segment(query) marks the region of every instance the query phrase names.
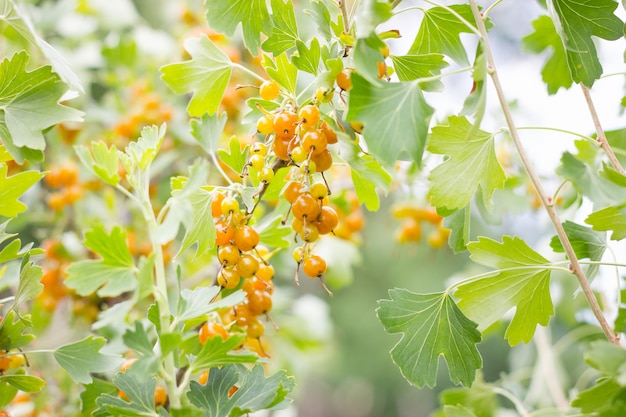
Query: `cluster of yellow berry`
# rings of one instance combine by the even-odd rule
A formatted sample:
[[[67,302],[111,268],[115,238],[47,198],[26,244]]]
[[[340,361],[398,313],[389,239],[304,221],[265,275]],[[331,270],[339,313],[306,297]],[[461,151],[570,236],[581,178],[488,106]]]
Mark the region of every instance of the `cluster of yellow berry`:
[[[435,208],[425,208],[410,204],[402,203],[404,204],[396,204],[392,209],[392,215],[398,219],[402,219],[401,225],[396,234],[396,240],[400,243],[421,242],[423,231],[422,223],[425,222],[434,226],[427,236],[427,241],[428,245],[435,249],[439,249],[445,246],[451,230],[443,226],[443,217],[436,213]]]

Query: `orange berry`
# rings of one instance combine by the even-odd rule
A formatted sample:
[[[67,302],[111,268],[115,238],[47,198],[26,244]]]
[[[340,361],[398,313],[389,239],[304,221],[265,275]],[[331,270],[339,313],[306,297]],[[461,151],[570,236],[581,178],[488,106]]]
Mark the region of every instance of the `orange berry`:
[[[167,401],[167,392],[166,388],[160,385],[157,385],[154,394],[154,403],[155,407],[159,407],[165,405]]]
[[[204,345],[208,339],[219,336],[224,340],[228,339],[228,334],[225,328],[220,324],[216,322],[206,322],[201,328],[199,332],[199,339],[200,343]]]
[[[264,100],[270,101],[274,100],[279,96],[280,92],[280,87],[276,81],[270,80],[266,80],[260,85],[259,89],[259,93],[260,97]]]
[[[341,90],[348,91],[352,88],[351,78],[351,74],[355,70],[351,68],[345,68],[337,75],[336,80],[337,85]]]
[[[308,276],[312,278],[318,278],[322,276],[326,271],[327,267],[326,263],[324,259],[317,255],[310,255],[304,259],[303,263],[303,267],[304,273]]]

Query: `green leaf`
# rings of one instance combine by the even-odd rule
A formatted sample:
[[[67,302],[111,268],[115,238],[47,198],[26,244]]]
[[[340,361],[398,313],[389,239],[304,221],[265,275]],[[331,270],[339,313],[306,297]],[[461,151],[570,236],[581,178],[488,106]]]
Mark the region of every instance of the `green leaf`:
[[[264,56],[263,63],[264,68],[268,75],[279,84],[293,94],[295,93],[297,77],[297,68],[289,62],[289,61],[285,52],[275,58],[275,61],[267,55]]]
[[[78,145],[74,148],[83,165],[89,169],[93,174],[109,185],[115,186],[119,183],[121,179],[118,173],[119,163],[119,153],[117,149],[114,145],[108,146],[104,141],[99,141],[92,144],[91,150],[85,145]]]
[[[275,57],[294,47],[299,35],[293,5],[291,1],[275,0],[271,0],[272,15],[270,15],[272,19],[273,25],[271,33],[261,46],[264,51],[271,52]],[[246,26],[250,23],[246,21]]]
[[[165,217],[158,226],[156,237],[159,244],[166,244],[175,239],[178,234],[180,228],[180,224],[186,222],[193,214],[193,208],[190,199],[200,188],[206,184],[209,176],[209,165],[205,159],[199,158],[192,163],[188,168],[189,172],[189,177],[178,177],[181,183],[177,184],[172,183],[172,196],[168,199],[167,204],[169,208]]]
[[[154,404],[154,394],[156,386],[156,381],[154,377],[147,375],[136,363],[124,373],[118,373],[113,382],[118,389],[126,394],[129,401],[107,394],[100,396],[96,401],[97,405],[109,412],[112,416],[128,417],[151,416],[156,416]]]
[[[506,178],[504,172],[497,159],[495,151],[493,134],[480,130],[477,126],[473,126],[465,117],[450,116],[447,124],[433,127],[428,149],[431,153],[449,155],[448,159],[433,169],[429,177],[431,184],[430,196],[432,205],[436,207],[445,207],[450,210],[464,207],[469,203],[480,186],[484,203],[488,208],[492,206],[491,198],[496,188],[503,188]]]
[[[387,192],[392,182],[392,176],[370,155],[364,154],[351,160],[350,159],[351,177],[359,203],[364,204],[369,211],[377,211],[380,206],[380,202],[377,189]]]
[[[292,242],[288,237],[291,235],[292,231],[291,227],[282,224],[282,215],[273,217],[265,216],[261,222],[255,226],[260,235],[260,241],[267,246],[277,248],[286,248],[290,246]]]
[[[605,340],[599,340],[591,343],[588,350],[585,352],[584,359],[590,366],[599,371],[604,375],[607,376],[617,377],[626,362],[626,350]]]
[[[473,83],[472,88],[469,94],[465,99],[463,105],[460,115],[464,116],[471,115],[475,115],[475,123],[479,124],[483,117],[485,110],[487,98],[487,86],[486,79],[488,75],[487,66],[487,60],[484,53],[483,42],[479,42],[476,49],[475,58],[472,70],[472,77]]]
[[[21,164],[25,159],[20,149],[40,151],[45,150],[45,141],[42,131],[61,122],[82,121],[82,113],[58,103],[68,88],[49,66],[40,67],[32,71],[27,71],[26,67],[29,57],[26,52],[22,51],[0,62],[0,131],[4,144],[16,161]]]
[[[587,0],[552,0],[552,7],[559,21],[557,29],[564,45],[567,61],[573,80],[577,83],[581,83],[589,87],[602,75],[602,69],[593,40],[590,36],[595,36],[608,40],[616,40],[624,36],[624,24],[614,13],[619,3],[613,0],[595,0],[591,2]]]
[[[248,147],[242,150],[241,147],[241,143],[236,136],[231,136],[229,143],[229,151],[222,149],[218,149],[218,153],[220,160],[226,164],[229,167],[236,173],[241,173],[246,163],[248,155]]]
[[[392,7],[387,1],[373,0],[364,0],[357,9],[357,13],[356,21],[359,23],[356,25],[357,37],[361,38],[367,36],[371,33],[382,23],[387,21],[393,16]]]
[[[155,344],[150,339],[143,325],[140,321],[136,321],[134,330],[129,328],[124,334],[122,338],[126,347],[132,350],[142,356],[149,356],[154,355],[153,349]]]
[[[212,193],[202,189],[197,189],[190,198],[192,210],[192,215],[185,224],[186,231],[180,248],[176,256],[177,258],[185,251],[190,248],[193,244],[197,243],[196,251],[194,256],[196,257],[203,254],[214,247],[216,235],[215,226],[213,220],[211,207],[212,197]]]
[[[42,268],[33,264],[32,262],[26,262],[22,264],[20,272],[19,285],[15,297],[14,304],[18,306],[33,299],[43,290],[44,286],[40,283],[43,273]]]
[[[553,20],[546,16],[541,16],[531,23],[535,31],[522,39],[523,45],[531,51],[538,54],[549,48],[552,48],[552,53],[546,62],[541,72],[542,78],[547,85],[548,94],[554,94],[562,87],[568,90],[573,82],[572,77],[567,62],[566,52],[563,44],[554,26]]]
[[[390,55],[394,70],[400,81],[408,81],[435,76],[440,74],[442,69],[450,65],[444,59],[443,54],[433,53],[428,54],[404,55],[405,56]],[[443,90],[444,86],[440,80],[433,80],[420,83],[420,87],[425,91],[439,92]]]
[[[383,62],[384,58],[381,51],[386,45],[373,31],[369,36],[357,39],[353,49],[353,62],[354,67],[358,68],[359,74],[371,82],[377,82],[379,78],[379,62]]]
[[[232,307],[237,304],[243,302],[245,298],[245,294],[241,291],[237,291],[217,301],[212,301],[220,291],[219,286],[211,286],[209,287],[197,287],[192,290],[184,289],[181,292],[178,308],[179,312],[176,318],[177,321],[184,321],[197,318],[222,308]]]
[[[570,221],[563,222],[564,229],[573,247],[577,257],[580,259],[587,258],[592,261],[601,261],[604,253],[607,247],[606,237],[606,233],[595,232],[590,228],[586,227]],[[563,253],[564,249],[557,235],[554,235],[551,240],[550,245],[555,252]],[[599,265],[589,265],[586,275],[589,279],[595,275],[599,269]]]
[[[0,163],[0,216],[12,218],[25,211],[27,206],[18,200],[25,192],[42,178],[44,174],[37,171],[29,171],[21,172],[9,177],[7,175],[8,166],[4,163]]]
[[[282,188],[286,182],[285,178],[291,171],[291,167],[283,167],[278,169],[275,173],[274,179],[270,183],[262,197],[263,200],[270,201],[279,199]]]
[[[476,417],[476,415],[470,410],[463,406],[459,406],[445,405],[443,411],[445,417]]]
[[[331,23],[331,19],[330,12],[327,7],[323,0],[312,0],[310,5],[312,9],[305,9],[304,12],[312,18],[316,24],[316,28],[319,33],[328,41],[332,38]]]
[[[580,392],[576,398],[572,402],[572,407],[579,407],[583,413],[593,413],[604,410],[610,410],[614,407],[614,403],[626,396],[626,388],[617,383],[614,378],[603,378],[598,380],[596,385],[584,391]]]
[[[203,35],[199,38],[190,38],[186,40],[184,46],[186,51],[191,55],[192,59],[184,62],[170,64],[161,67],[162,79],[178,94],[185,94],[189,92],[194,92],[186,111],[193,117],[200,117],[206,113],[213,114],[217,111],[231,76],[232,64],[227,55],[222,52],[207,36]],[[226,5],[233,1],[219,0],[218,4]],[[258,0],[244,0],[248,2],[258,3]],[[256,18],[250,21],[251,26]]]
[[[426,102],[417,81],[396,83],[370,82],[357,73],[352,73],[351,79],[353,85],[349,98],[349,106],[346,119],[352,121],[359,121],[365,124],[363,133],[370,152],[381,161],[390,165],[403,156],[420,165],[425,145],[428,129],[433,110]],[[380,122],[384,114],[385,123]]]
[[[0,382],[5,382],[21,391],[32,393],[40,392],[46,384],[46,382],[38,377],[27,375],[0,375]]]
[[[297,52],[291,57],[293,65],[300,70],[316,75],[319,73],[319,65],[321,53],[319,42],[317,38],[313,38],[310,42],[310,46],[308,48],[305,43],[300,40],[296,41]]]
[[[38,47],[46,58],[51,64],[55,73],[59,75],[76,93],[84,93],[84,89],[81,84],[78,75],[74,73],[69,63],[63,55],[37,34],[37,31],[33,25],[17,6],[13,1],[3,1],[1,6],[0,19],[5,22],[18,32],[21,36],[33,45]]]
[[[215,154],[218,148],[218,144],[224,129],[227,119],[227,114],[224,112],[220,114],[216,113],[211,115],[207,114],[203,115],[200,119],[192,119],[190,123],[191,127],[191,134],[196,140],[207,154]]]
[[[93,411],[96,410],[97,406],[96,402],[97,398],[104,394],[117,395],[118,390],[111,382],[100,379],[94,378],[92,383],[90,384],[83,385],[84,391],[80,393],[81,403],[81,412],[86,416],[91,416]]]
[[[35,337],[33,334],[27,333],[27,324],[30,320],[30,315],[22,318],[16,318],[16,314],[15,310],[10,310],[5,316],[3,320],[0,324],[0,350],[7,351],[25,346],[31,342]]]
[[[460,33],[474,33],[470,28],[453,13],[455,13],[460,16],[475,27],[475,20],[469,5],[453,5],[448,8],[440,7],[433,7],[424,11],[424,16],[415,39],[407,54],[411,55],[415,55],[435,53],[441,53],[450,57],[460,65],[468,65],[469,63],[465,48],[460,38]]]
[[[285,371],[277,372],[266,379],[264,368],[261,364],[256,364],[251,370],[246,372],[242,380],[241,385],[232,397],[232,401],[234,405],[234,409],[231,415],[236,417],[248,414],[263,409],[273,409],[284,408],[291,400],[286,401],[286,396],[295,386],[293,378],[287,376]],[[280,404],[280,407],[275,407]]]
[[[622,165],[626,165],[626,128],[622,129],[607,131],[605,131],[605,136],[609,144],[616,152],[616,156]],[[621,151],[618,154],[617,150]]]
[[[243,34],[244,44],[253,56],[256,56],[261,45],[260,38],[260,33],[270,34],[272,30],[272,21],[268,12],[265,0],[205,0],[207,10],[206,17],[208,22],[211,27],[230,36],[234,34],[236,27],[241,23]]]
[[[468,248],[471,254],[471,260],[479,264],[498,269],[492,276],[475,280],[459,285],[454,295],[460,299],[459,306],[469,318],[479,323],[479,329],[483,330],[499,320],[515,306],[515,314],[505,333],[510,345],[515,345],[523,341],[527,344],[532,338],[537,324],[546,326],[554,312],[549,289],[550,279],[550,262],[532,249],[521,238],[504,236],[502,243],[481,236],[478,241],[469,243]]]
[[[18,389],[4,381],[0,380],[0,407],[3,408],[7,406],[14,398],[18,392]]]
[[[144,173],[154,160],[159,151],[161,145],[165,136],[166,130],[165,124],[159,126],[154,125],[144,127],[138,140],[130,143],[125,149],[124,154],[122,154],[122,161],[126,170],[129,175],[136,174],[139,170],[139,173]]]
[[[0,264],[2,264],[12,260],[18,259],[29,253],[32,243],[27,245],[23,248],[22,248],[20,239],[15,239],[1,248],[0,253]],[[9,222],[6,222],[2,225],[0,225],[1,230],[4,231],[4,228],[1,227],[6,225]],[[16,235],[7,235],[10,238]]]
[[[445,405],[462,406],[467,409],[472,411],[477,417],[490,417],[495,415],[499,405],[493,387],[486,383],[479,377],[470,387],[454,388],[448,389],[442,392],[440,402]]]
[[[132,257],[126,243],[126,232],[117,225],[108,234],[102,225],[97,225],[85,233],[85,246],[103,258],[99,260],[82,260],[74,263],[67,269],[68,275],[64,282],[69,287],[73,289],[80,295],[88,295],[94,292],[101,296],[117,296],[124,292],[133,290],[137,287],[136,276],[136,270]]]
[[[253,363],[258,360],[258,356],[249,352],[237,353],[229,353],[234,349],[240,345],[245,338],[245,335],[231,335],[226,341],[219,337],[209,338],[205,343],[195,359],[191,365],[192,372],[200,371],[205,369],[229,364],[244,363]]]
[[[64,368],[75,382],[84,384],[88,384],[92,382],[91,373],[109,371],[119,366],[123,361],[119,356],[115,355],[99,353],[106,343],[106,339],[99,337],[89,336],[79,341],[65,345],[59,348],[54,352],[54,356],[59,365]]]
[[[615,203],[615,196],[620,196],[623,192],[623,188],[606,179],[599,174],[599,169],[596,161],[598,152],[596,147],[585,142],[576,140],[575,144],[578,149],[577,156],[565,151],[561,158],[561,164],[557,169],[557,173],[564,178],[570,181],[578,192],[591,200],[597,206],[607,206]]]
[[[456,254],[466,250],[466,246],[469,241],[469,233],[470,223],[469,219],[470,211],[470,205],[455,211],[444,218],[444,227],[451,229],[451,230],[448,242],[450,247],[454,252]]]
[[[626,175],[619,172],[612,166],[603,161],[603,165],[602,169],[599,173],[601,177],[606,179],[612,183],[617,185],[623,188],[626,188]]]
[[[203,386],[193,380],[188,396],[191,403],[204,411],[204,417],[237,417],[265,409],[273,409],[277,405],[282,403],[286,405],[285,399],[287,394],[293,389],[294,385],[292,378],[286,376],[284,370],[266,378],[262,365],[256,365],[241,377],[234,366],[227,366],[211,369],[207,383]],[[229,389],[239,381],[241,379],[238,390],[230,398],[228,394]]]
[[[427,386],[433,387],[436,381],[439,358],[442,354],[447,362],[450,378],[456,384],[471,385],[475,378],[475,371],[481,367],[482,361],[476,345],[481,339],[481,334],[476,328],[476,324],[463,315],[451,297],[446,293],[418,294],[402,289],[394,289],[389,292],[391,300],[380,300],[377,315],[388,333],[403,333],[402,338],[391,351],[393,361],[399,366],[403,376],[411,383],[419,387]]]
[[[626,238],[626,204],[622,204],[618,206],[610,206],[594,212],[589,215],[585,220],[586,223],[591,225],[593,230],[598,231],[612,231],[611,236],[611,240],[619,241],[620,240]]]

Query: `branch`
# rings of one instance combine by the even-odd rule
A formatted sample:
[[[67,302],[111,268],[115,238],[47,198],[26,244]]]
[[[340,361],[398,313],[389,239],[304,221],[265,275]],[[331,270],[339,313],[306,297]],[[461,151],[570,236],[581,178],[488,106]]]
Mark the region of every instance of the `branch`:
[[[570,270],[577,278],[584,294],[607,339],[618,346],[619,340],[604,316],[602,311],[581,266],[571,243],[563,227],[554,207],[550,202],[541,182],[522,145],[519,133],[516,127],[496,69],[495,63],[489,42],[484,21],[475,0],[469,1],[482,40],[490,74],[495,89],[513,141],[525,169],[549,217],[570,262]]]
[[[610,162],[617,171],[623,175],[626,175],[626,173],[620,163],[608,142],[605,135],[597,113],[592,99],[590,93],[589,88],[582,84],[581,87],[594,124],[597,136],[597,142],[607,155]]]

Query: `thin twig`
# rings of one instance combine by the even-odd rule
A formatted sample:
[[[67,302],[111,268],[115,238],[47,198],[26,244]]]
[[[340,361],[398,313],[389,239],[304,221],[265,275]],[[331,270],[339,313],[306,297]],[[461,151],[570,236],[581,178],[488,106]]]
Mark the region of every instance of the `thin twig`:
[[[610,162],[617,171],[623,175],[626,175],[624,169],[615,155],[607,140],[594,105],[589,89],[586,85],[581,84],[581,88],[583,92],[591,116],[593,121],[597,136],[597,142],[607,155]]]
[[[554,207],[552,206],[539,178],[532,165],[522,145],[518,130],[515,125],[503,88],[496,70],[495,63],[487,35],[486,27],[475,0],[469,1],[483,44],[484,52],[487,58],[488,68],[512,139],[518,152],[521,161],[549,217],[570,262],[570,270],[577,278],[584,294],[607,339],[612,343],[619,344],[619,339],[604,316],[602,311],[580,264],[577,256]]]
[[[558,370],[554,350],[550,340],[550,336],[548,330],[542,326],[538,326],[536,330],[534,340],[537,350],[539,360],[536,366],[541,376],[541,379],[545,384],[556,406],[561,410],[569,410],[569,402],[558,378]]]

